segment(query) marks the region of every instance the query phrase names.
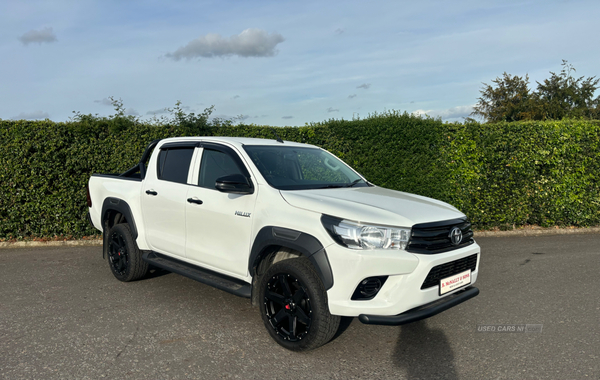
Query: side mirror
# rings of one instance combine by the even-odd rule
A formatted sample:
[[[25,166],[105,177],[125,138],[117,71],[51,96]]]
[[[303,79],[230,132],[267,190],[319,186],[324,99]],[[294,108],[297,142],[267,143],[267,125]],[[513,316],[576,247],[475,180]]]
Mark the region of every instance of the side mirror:
[[[242,194],[253,194],[253,188],[250,183],[249,179],[243,175],[239,174],[235,174],[221,177],[216,180],[215,187],[218,191],[227,193]]]

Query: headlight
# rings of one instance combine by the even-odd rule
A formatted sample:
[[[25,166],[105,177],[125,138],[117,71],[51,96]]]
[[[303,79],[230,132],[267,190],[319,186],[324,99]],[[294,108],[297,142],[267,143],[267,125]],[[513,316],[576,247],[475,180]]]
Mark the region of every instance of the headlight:
[[[405,249],[410,237],[410,228],[391,227],[365,224],[333,217],[324,214],[321,219],[323,225],[336,242],[348,248],[368,250],[375,249]]]

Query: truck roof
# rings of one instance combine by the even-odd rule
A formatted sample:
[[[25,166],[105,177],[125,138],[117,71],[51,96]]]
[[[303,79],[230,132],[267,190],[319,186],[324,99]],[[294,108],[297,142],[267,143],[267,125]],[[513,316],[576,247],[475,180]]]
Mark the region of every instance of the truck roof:
[[[234,137],[212,136],[199,136],[195,137],[180,137],[166,138],[161,140],[159,145],[169,142],[197,141],[216,142],[224,142],[241,147],[245,145],[269,145],[290,146],[317,147],[310,144],[306,144],[288,141],[281,143],[274,139],[249,138],[245,137]]]

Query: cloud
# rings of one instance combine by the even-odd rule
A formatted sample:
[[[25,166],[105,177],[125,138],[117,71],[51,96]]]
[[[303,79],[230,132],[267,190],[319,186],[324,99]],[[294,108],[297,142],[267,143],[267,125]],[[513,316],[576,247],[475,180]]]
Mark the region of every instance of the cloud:
[[[473,110],[473,105],[468,105],[466,106],[461,106],[453,107],[448,109],[440,110],[424,110],[420,109],[411,113],[414,115],[421,116],[428,115],[434,117],[440,117],[443,119],[453,119],[464,118],[468,117]]]
[[[218,34],[208,34],[191,41],[185,46],[181,47],[174,52],[166,54],[166,56],[178,61],[184,58],[188,60],[198,57],[219,57],[235,55],[243,57],[268,57],[273,56],[278,52],[275,48],[278,44],[284,41],[284,37],[278,33],[269,33],[260,29],[251,28],[245,30],[238,35],[234,35],[226,38]]]
[[[358,95],[354,94],[351,94],[353,95],[349,95],[348,98],[351,99],[356,97]]]
[[[433,111],[431,110],[425,110],[419,109],[417,110],[412,112],[412,115],[419,116],[423,116],[428,115]]]
[[[329,113],[335,112],[339,112],[339,109],[334,109],[331,107],[329,107],[326,111]]]
[[[57,42],[56,36],[53,31],[52,27],[47,27],[40,30],[31,30],[27,32],[18,38],[24,45],[28,45],[30,43],[39,43],[37,44]]]
[[[111,100],[107,98],[104,98],[100,100],[94,100],[94,103],[97,103],[108,106],[112,106],[113,105]]]
[[[39,111],[36,111],[32,112],[23,112],[19,114],[19,115],[12,118],[14,120],[28,120],[45,119],[49,119],[49,115],[47,112]]]
[[[152,115],[165,114],[169,112],[166,108],[161,108],[163,109],[159,109],[151,111],[147,111],[146,114],[147,115]]]
[[[292,116],[283,116],[282,119],[291,119],[294,117]]]
[[[128,108],[124,110],[124,115],[131,116],[139,116],[139,112],[132,108]]]
[[[358,89],[369,89],[371,85],[370,83],[365,83],[363,84],[362,84],[356,87]]]
[[[216,115],[212,115],[208,118],[215,120],[230,120],[235,118],[229,115],[223,114],[218,114]]]
[[[438,116],[440,116],[445,119],[448,118],[448,119],[453,118],[459,118],[468,117],[473,111],[473,105],[468,105],[466,106],[460,106],[451,108],[444,110],[438,112]]]

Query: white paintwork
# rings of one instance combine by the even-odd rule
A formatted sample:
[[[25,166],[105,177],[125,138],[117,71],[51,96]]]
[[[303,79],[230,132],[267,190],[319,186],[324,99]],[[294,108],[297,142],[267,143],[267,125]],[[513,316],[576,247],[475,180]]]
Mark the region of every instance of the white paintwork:
[[[415,224],[433,221],[440,221],[458,218],[464,215],[450,205],[440,201],[412,194],[395,191],[375,186],[374,187],[342,188],[296,191],[281,191],[283,197],[290,205],[300,208],[365,223],[371,223],[395,226],[409,227]]]
[[[480,252],[479,246],[474,244],[464,248],[433,255],[414,254],[399,250],[352,250],[336,244],[321,224],[320,217],[325,214],[371,224],[405,227],[411,227],[415,224],[460,218],[465,216],[449,204],[421,196],[376,187],[339,188],[312,190],[279,191],[268,184],[243,149],[243,145],[281,145],[274,140],[225,137],[185,137],[162,140],[155,149],[150,161],[146,179],[141,182],[102,177],[91,177],[89,186],[94,206],[90,210],[93,224],[101,231],[100,208],[103,200],[109,196],[125,200],[132,208],[138,231],[137,245],[142,249],[153,249],[180,259],[248,282],[252,281],[248,268],[248,260],[254,239],[263,226],[277,226],[304,232],[313,236],[324,246],[333,272],[334,284],[327,292],[330,311],[333,315],[354,316],[361,314],[394,315],[439,299],[438,286],[421,291],[420,287],[432,267]],[[255,189],[254,193],[249,195],[228,194],[196,186],[200,164],[202,149],[196,148],[188,177],[188,185],[168,183],[156,179],[156,157],[161,144],[178,141],[206,141],[227,145],[236,151],[248,169]],[[390,276],[377,296],[369,301],[351,301],[351,296],[357,285],[367,276]],[[155,202],[144,192],[151,188],[157,191],[162,200]],[[186,199],[194,196],[203,201],[203,205],[189,204]],[[476,283],[480,260],[471,275],[471,282]],[[233,215],[235,211],[250,212],[250,218]],[[308,146],[300,143],[285,142],[286,146]]]
[[[155,174],[147,173],[149,174],[143,182],[142,190],[140,194],[142,207],[142,214],[146,229],[147,242],[149,247],[157,252],[168,253],[178,256],[184,256],[185,252],[186,214],[186,197],[189,185],[157,180]],[[146,194],[146,190],[154,190],[159,194],[155,196]],[[133,216],[137,220],[138,216]]]
[[[257,193],[245,195],[223,193],[216,190],[193,186],[188,189],[187,198],[194,197],[203,201],[202,205],[187,203],[186,208],[186,258],[206,266],[217,268],[222,272],[239,277],[248,275],[248,259],[252,237],[252,216],[256,201]],[[250,217],[242,217],[234,215],[236,211],[250,212]]]

